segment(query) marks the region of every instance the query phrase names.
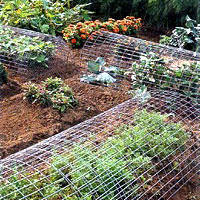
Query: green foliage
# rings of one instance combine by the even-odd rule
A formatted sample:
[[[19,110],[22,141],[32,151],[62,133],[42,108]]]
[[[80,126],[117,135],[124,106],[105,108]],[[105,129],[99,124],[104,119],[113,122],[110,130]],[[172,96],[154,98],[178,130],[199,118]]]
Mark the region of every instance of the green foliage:
[[[38,103],[43,106],[51,106],[61,112],[65,112],[68,108],[72,108],[77,105],[77,101],[74,97],[72,90],[66,85],[64,83],[60,78],[55,78],[49,77],[51,78],[48,78],[39,85],[32,83],[31,82],[27,84],[27,88],[25,90],[25,97],[29,102],[34,103]]]
[[[8,75],[7,72],[4,67],[2,63],[0,63],[0,86],[1,86],[6,83],[7,83],[8,79]]]
[[[172,89],[181,93],[189,97],[194,99],[198,99],[200,94],[199,90],[200,80],[200,64],[199,62],[195,62],[188,64],[184,64],[181,66],[174,68],[170,68],[167,63],[164,59],[160,58],[153,53],[148,53],[150,54],[145,57],[141,57],[141,61],[139,64],[135,62],[132,67],[133,72],[132,73],[133,87],[136,88],[146,85],[148,87],[158,87],[162,89],[168,90]]]
[[[185,29],[184,27],[176,27],[173,31],[171,36],[162,36],[162,38],[160,41],[161,44],[171,45],[171,46],[183,48],[194,51],[196,51],[200,53],[200,24],[196,24],[198,23],[196,21],[189,18],[189,16],[187,16],[186,19]]]
[[[38,31],[44,33],[52,34],[54,35],[61,32],[64,28],[71,23],[75,23],[83,19],[88,20],[90,12],[84,9],[88,4],[82,5],[77,5],[72,8],[70,6],[70,0],[3,0],[0,5],[0,20],[2,24],[7,25],[28,29]]]
[[[139,183],[144,182],[148,183],[151,179],[150,173],[155,173],[156,167],[154,167],[156,160],[160,160],[170,155],[171,156],[177,153],[176,149],[185,143],[189,139],[189,134],[184,131],[181,124],[175,123],[167,122],[168,115],[162,115],[159,113],[142,110],[135,113],[132,125],[125,125],[117,129],[117,135],[108,138],[106,142],[97,148],[90,143],[85,142],[77,143],[65,154],[61,155],[55,155],[51,160],[51,167],[43,171],[43,175],[36,172],[34,173],[20,173],[20,175],[16,173],[6,181],[1,183],[0,190],[0,194],[6,200],[16,200],[21,198],[25,195],[30,195],[28,199],[36,200],[42,197],[47,197],[51,200],[57,199],[76,200],[91,200],[103,197],[104,200],[118,199],[124,196],[129,196],[132,200],[137,194],[136,192],[139,187],[136,178],[140,177]],[[141,175],[147,170],[149,175]],[[21,170],[17,169],[16,172]]]
[[[16,35],[15,32],[10,29],[1,27],[0,25],[0,40],[1,46],[0,53],[7,56],[17,62],[24,63],[28,62],[27,64],[31,67],[47,67],[47,64],[49,60],[49,58],[52,54],[55,48],[55,46],[50,42],[45,42],[41,40],[37,37],[32,38],[28,36]]]
[[[172,27],[178,25],[183,25],[186,16],[189,15],[194,18],[199,18],[200,14],[197,10],[198,4],[200,8],[200,6],[197,0],[139,0],[128,0],[124,1],[116,0],[95,0],[97,1],[89,0],[74,0],[73,2],[74,4],[81,3],[92,3],[89,10],[95,11],[98,18],[99,17],[106,18],[110,17],[114,17],[118,16],[118,18],[123,18],[124,16],[131,15],[142,17],[147,25],[159,28],[166,27]]]

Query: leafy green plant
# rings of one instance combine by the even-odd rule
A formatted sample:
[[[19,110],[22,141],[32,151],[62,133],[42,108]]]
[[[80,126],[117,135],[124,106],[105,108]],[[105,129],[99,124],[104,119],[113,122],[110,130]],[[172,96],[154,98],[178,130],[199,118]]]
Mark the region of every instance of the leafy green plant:
[[[7,72],[2,63],[0,63],[0,86],[1,86],[6,83],[7,83],[8,79],[8,75]]]
[[[72,90],[66,85],[64,83],[60,78],[55,78],[49,77],[51,78],[48,78],[39,85],[32,83],[31,82],[26,85],[25,94],[25,99],[32,103],[37,103],[43,106],[51,106],[61,112],[65,112],[68,108],[73,108],[77,105],[77,101],[74,97]]]
[[[51,42],[45,42],[38,38],[39,37],[34,37],[32,38],[28,36],[16,35],[15,32],[10,29],[1,27],[0,25],[0,40],[1,46],[0,53],[8,57],[7,58],[7,59],[11,59],[16,62],[21,62],[19,63],[25,64],[31,67],[36,67],[34,66],[41,67],[47,67],[48,65],[49,58],[52,54],[55,48],[55,45]]]
[[[188,64],[184,64],[178,68],[171,68],[167,65],[167,61],[159,57],[154,53],[150,52],[146,57],[141,57],[140,64],[134,62],[132,66],[132,73],[133,87],[136,88],[146,85],[148,88],[157,87],[167,90],[173,90],[185,95],[190,98],[194,99],[198,99],[200,94],[199,90],[200,80],[200,62],[195,62]]]
[[[89,16],[90,12],[84,8],[89,5],[87,4],[81,5],[77,5],[71,8],[70,1],[68,0],[8,0],[2,0],[0,6],[0,20],[3,25],[8,25],[28,29],[38,31],[43,33],[54,34],[61,33],[62,29],[71,23],[75,23],[81,20],[86,20],[90,19]]]
[[[55,154],[51,159],[49,168],[40,173],[26,172],[18,173],[21,169],[16,169],[14,174],[9,177],[5,182],[1,181],[0,190],[0,194],[6,200],[16,200],[28,194],[30,198],[34,200],[46,197],[51,200],[57,199],[76,200],[91,200],[103,197],[106,200],[122,198],[124,195],[134,199],[137,194],[138,189],[141,182],[148,182],[151,178],[150,174],[156,172],[154,165],[157,161],[173,155],[177,153],[177,147],[184,146],[190,135],[184,131],[181,124],[177,123],[167,122],[168,115],[164,115],[154,112],[147,112],[146,110],[136,111],[132,124],[122,126],[116,130],[117,135],[109,137],[104,143],[97,147],[90,143],[85,142],[75,143],[71,149],[65,154],[59,155]],[[148,169],[148,177],[142,175]],[[139,183],[135,180],[140,177]],[[44,174],[47,178],[44,179]]]
[[[196,51],[200,53],[200,24],[196,24],[198,23],[194,20],[192,20],[188,15],[186,18],[186,22],[185,27],[176,27],[173,31],[171,36],[162,36],[160,42],[162,44],[164,44],[176,47],[184,48],[189,50]]]

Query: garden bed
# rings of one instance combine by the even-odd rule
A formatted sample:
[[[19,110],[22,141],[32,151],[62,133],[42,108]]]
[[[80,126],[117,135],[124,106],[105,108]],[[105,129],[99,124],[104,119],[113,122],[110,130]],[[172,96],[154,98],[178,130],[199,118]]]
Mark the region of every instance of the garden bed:
[[[57,64],[57,65],[48,69],[40,70],[29,70],[25,75],[9,71],[9,83],[1,88],[1,98],[0,102],[1,106],[0,141],[1,146],[0,155],[2,158],[16,152],[53,135],[68,128],[94,116],[117,105],[130,98],[130,97],[127,93],[131,85],[126,81],[123,87],[119,90],[108,87],[90,85],[80,82],[80,76],[84,73],[85,69],[71,65],[61,65]],[[32,105],[23,99],[23,84],[29,81],[37,83],[45,79],[50,76],[59,76],[65,83],[71,87],[79,104],[73,109],[69,109],[66,113],[60,114],[51,108],[43,108],[38,105]]]

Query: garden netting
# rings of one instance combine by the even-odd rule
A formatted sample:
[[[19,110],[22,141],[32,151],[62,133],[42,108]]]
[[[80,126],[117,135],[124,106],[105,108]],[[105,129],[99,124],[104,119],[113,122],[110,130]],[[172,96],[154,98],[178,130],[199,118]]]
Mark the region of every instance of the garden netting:
[[[199,64],[199,56],[191,52],[154,44],[149,42],[116,34],[102,32],[100,35],[94,35],[92,40],[88,40],[82,51],[82,66],[88,65],[88,61],[95,61],[98,57],[108,65],[125,69],[124,78],[127,74],[133,86],[133,98],[101,114],[64,131],[24,150],[10,156],[0,161],[0,199],[38,199],[95,200],[99,199],[106,200],[164,200],[173,199],[177,192],[190,184],[194,187],[199,184],[200,156],[200,133]],[[164,63],[163,57],[169,61]]]

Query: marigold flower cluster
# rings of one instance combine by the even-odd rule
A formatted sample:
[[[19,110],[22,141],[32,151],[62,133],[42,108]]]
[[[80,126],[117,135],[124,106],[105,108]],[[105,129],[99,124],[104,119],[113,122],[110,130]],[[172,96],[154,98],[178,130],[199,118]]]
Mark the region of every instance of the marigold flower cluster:
[[[74,48],[82,47],[85,42],[88,38],[92,40],[94,39],[92,35],[100,33],[100,31],[106,31],[127,35],[133,35],[137,33],[140,29],[142,27],[141,18],[136,19],[136,18],[132,16],[128,16],[122,20],[117,20],[110,18],[106,22],[102,22],[98,20],[92,21],[90,21],[80,22],[75,25],[71,24],[66,28],[62,31],[64,39]]]

